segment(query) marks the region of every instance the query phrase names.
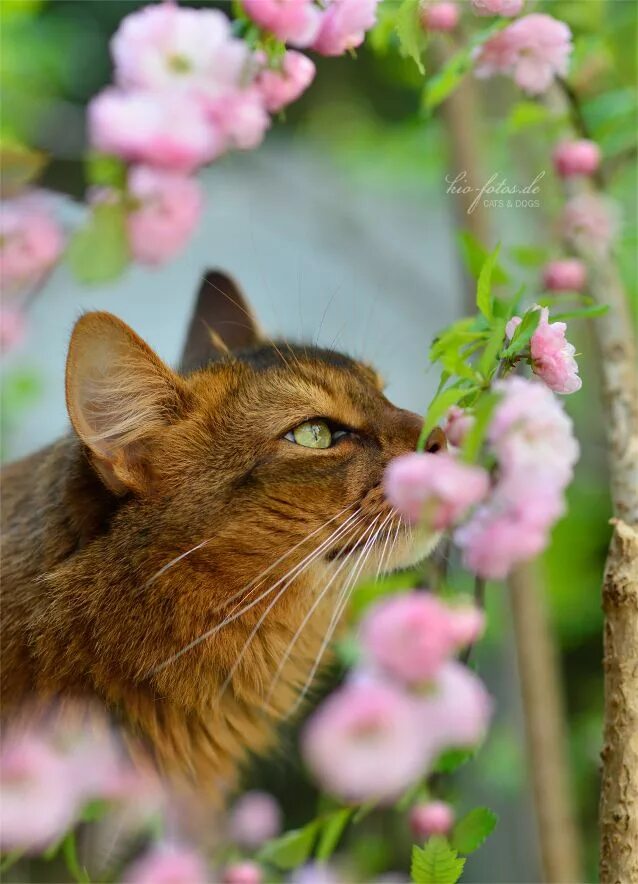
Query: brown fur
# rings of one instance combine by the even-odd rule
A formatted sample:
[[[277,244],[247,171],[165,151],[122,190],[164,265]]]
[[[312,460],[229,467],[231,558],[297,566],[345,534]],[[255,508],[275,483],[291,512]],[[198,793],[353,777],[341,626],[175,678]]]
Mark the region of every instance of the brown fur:
[[[276,722],[286,715],[310,672],[332,616],[341,576],[310,618],[272,691],[274,678],[289,642],[322,588],[373,518],[390,512],[379,485],[388,460],[415,447],[422,420],[386,401],[373,370],[335,353],[256,343],[252,350],[222,356],[185,376],[171,371],[123,322],[104,312],[82,316],[73,331],[67,366],[67,405],[75,433],[2,471],[2,648],[3,702],[5,711],[35,697],[96,696],[149,744],[160,766],[171,773],[194,777],[218,797],[233,784],[246,751],[262,752],[272,744]],[[353,512],[358,504],[366,520],[302,572],[275,603],[242,655],[246,641],[275,595],[274,591],[216,633],[174,659],[170,659],[241,606],[253,601],[307,555]],[[282,438],[288,430],[310,417],[325,417],[354,431],[327,450],[308,450]],[[403,527],[388,569],[413,563],[424,554],[432,538],[414,540]],[[381,532],[363,573],[375,573],[387,533]],[[165,570],[168,563],[197,545],[201,546]],[[351,508],[325,528],[320,527],[350,504]],[[219,694],[234,665],[227,691]],[[270,568],[251,593],[253,581]]]

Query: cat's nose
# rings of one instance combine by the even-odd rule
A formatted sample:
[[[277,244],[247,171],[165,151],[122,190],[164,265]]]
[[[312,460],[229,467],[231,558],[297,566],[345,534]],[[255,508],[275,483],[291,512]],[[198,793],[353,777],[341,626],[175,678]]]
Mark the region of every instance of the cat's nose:
[[[393,408],[390,420],[389,447],[389,456],[391,457],[410,452],[416,449],[423,425],[423,418],[419,415],[406,409]],[[429,435],[426,441],[425,450],[434,453],[441,450],[445,450],[447,446],[447,440],[444,432],[438,426]]]

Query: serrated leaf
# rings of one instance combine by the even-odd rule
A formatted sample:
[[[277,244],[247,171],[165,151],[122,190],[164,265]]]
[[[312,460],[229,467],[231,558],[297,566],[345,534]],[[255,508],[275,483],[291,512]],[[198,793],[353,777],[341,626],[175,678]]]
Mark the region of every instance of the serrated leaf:
[[[477,807],[468,813],[458,821],[454,827],[451,838],[451,845],[461,853],[466,854],[472,853],[480,847],[493,831],[498,821],[498,815],[486,807]]]
[[[106,282],[118,277],[122,273],[129,261],[129,249],[126,231],[124,207],[119,203],[101,203],[96,205],[86,225],[78,230],[73,237],[67,250],[67,258],[74,273],[81,282],[92,284]]]
[[[331,857],[348,823],[354,812],[354,808],[343,808],[331,814],[322,822],[320,834],[315,856],[319,862],[325,862]]]
[[[497,262],[500,249],[500,245],[497,245],[495,249],[487,256],[480,271],[477,284],[477,292],[476,301],[478,309],[486,319],[490,320],[493,315],[491,285],[492,287],[492,277],[494,268]]]
[[[281,836],[267,843],[259,852],[258,859],[263,862],[268,862],[283,870],[288,870],[304,864],[310,856],[316,839],[320,823],[317,819],[300,829],[288,831]]]
[[[399,49],[402,56],[412,58],[421,74],[425,73],[422,57],[426,42],[424,32],[420,20],[420,0],[403,0],[396,14],[395,27],[399,40]]]
[[[478,279],[481,270],[485,262],[489,255],[488,251],[479,240],[468,231],[459,231],[458,237],[464,262],[469,273],[473,278]],[[502,284],[508,282],[509,277],[500,264],[496,263],[493,268],[493,278],[495,283]]]
[[[508,346],[503,352],[503,358],[510,358],[520,353],[528,344],[536,330],[540,321],[541,313],[539,309],[533,309],[527,311],[524,315],[520,324],[516,329],[512,338]]]
[[[439,836],[432,836],[422,849],[415,845],[412,850],[411,879],[415,884],[456,884],[460,878],[465,864],[465,859],[459,857],[457,851],[451,847],[446,838]]]

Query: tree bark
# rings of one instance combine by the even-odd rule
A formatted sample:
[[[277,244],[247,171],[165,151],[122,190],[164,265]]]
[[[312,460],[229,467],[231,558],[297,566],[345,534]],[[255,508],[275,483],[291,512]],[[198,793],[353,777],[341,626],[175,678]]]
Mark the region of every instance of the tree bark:
[[[508,582],[511,601],[529,759],[529,765],[544,879],[549,884],[564,884],[582,881],[580,845],[573,807],[565,729],[565,713],[557,651],[548,618],[542,586],[532,566],[518,568]],[[450,145],[450,171],[453,177],[463,172],[467,173],[467,183],[478,188],[486,181],[483,159],[481,128],[479,120],[480,100],[474,79],[468,77],[446,100],[442,108]],[[472,212],[467,212],[476,194],[458,194],[456,204],[459,223],[487,248],[492,247],[487,209],[479,202]],[[474,311],[473,290],[468,289],[468,310]],[[440,61],[446,60],[442,48]]]

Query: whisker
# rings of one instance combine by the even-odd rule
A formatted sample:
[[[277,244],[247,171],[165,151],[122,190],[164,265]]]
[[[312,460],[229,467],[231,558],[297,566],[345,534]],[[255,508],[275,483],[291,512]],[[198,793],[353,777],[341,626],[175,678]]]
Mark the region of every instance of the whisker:
[[[220,623],[208,630],[151,670],[149,674],[153,675],[162,670],[201,643],[214,635],[226,625],[241,616],[276,588],[292,574],[294,579],[298,572],[307,566],[315,557],[323,552],[326,545],[335,539],[335,535],[343,529],[359,514],[358,509],[340,526],[335,531],[332,535],[289,571],[272,586],[263,592],[247,606],[235,613],[236,608]],[[229,598],[230,602],[253,584],[249,584],[243,589]],[[275,563],[255,580],[259,580],[274,567]],[[323,528],[337,517],[334,517],[322,526]],[[282,556],[279,561],[286,557]],[[309,539],[305,537],[304,542]]]

